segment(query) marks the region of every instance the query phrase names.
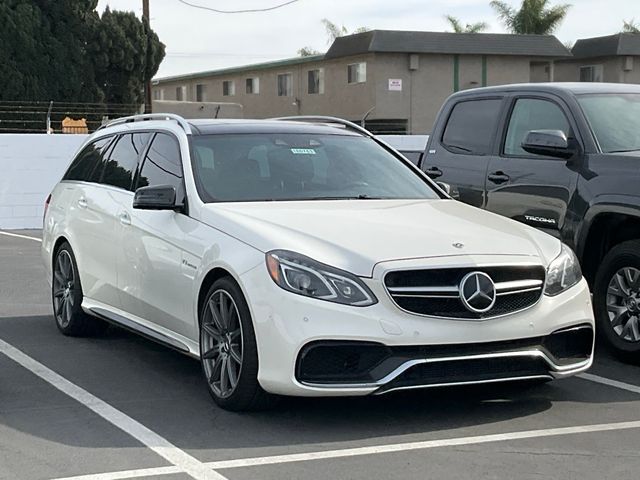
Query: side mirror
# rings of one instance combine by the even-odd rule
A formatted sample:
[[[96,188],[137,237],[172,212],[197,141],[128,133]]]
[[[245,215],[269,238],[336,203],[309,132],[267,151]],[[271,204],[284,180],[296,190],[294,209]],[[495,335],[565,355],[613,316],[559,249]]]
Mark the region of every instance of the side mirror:
[[[451,195],[451,186],[447,183],[438,181],[436,184],[449,195]]]
[[[568,140],[564,132],[560,130],[533,130],[528,132],[527,136],[521,146],[526,152],[534,154],[547,156],[566,159],[570,158],[575,153],[574,149],[570,148]]]
[[[178,207],[176,204],[176,190],[174,186],[164,185],[159,186],[150,186],[138,188],[135,192],[133,203],[133,209],[152,210],[174,210]]]

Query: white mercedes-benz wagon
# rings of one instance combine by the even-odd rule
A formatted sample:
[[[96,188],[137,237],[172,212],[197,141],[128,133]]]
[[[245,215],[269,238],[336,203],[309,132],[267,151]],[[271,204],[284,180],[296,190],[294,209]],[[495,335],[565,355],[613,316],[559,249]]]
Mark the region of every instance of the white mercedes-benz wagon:
[[[380,394],[403,389],[509,381],[544,381],[584,372],[592,363],[594,331],[590,294],[573,252],[557,239],[526,226],[450,199],[447,194],[401,155],[360,127],[342,120],[316,117],[274,120],[187,120],[171,115],[146,115],[117,120],[91,135],[49,197],[44,220],[43,253],[57,326],[66,335],[95,334],[112,322],[199,359],[212,398],[224,408],[239,410],[261,407],[275,395],[327,396]]]

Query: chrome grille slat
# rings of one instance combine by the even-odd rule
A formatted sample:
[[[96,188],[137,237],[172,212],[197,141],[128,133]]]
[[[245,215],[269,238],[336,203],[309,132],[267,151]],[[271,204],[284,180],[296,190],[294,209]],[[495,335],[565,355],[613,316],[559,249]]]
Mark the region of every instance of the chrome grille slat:
[[[482,319],[493,318],[521,311],[531,307],[537,303],[542,296],[545,278],[545,269],[541,265],[507,266],[475,266],[439,269],[396,270],[387,273],[384,278],[384,283],[390,296],[400,309],[418,315],[460,319]],[[472,272],[482,272],[490,276],[495,283],[496,299],[494,306],[488,311],[483,313],[472,312],[465,307],[461,298],[460,285],[462,278]]]

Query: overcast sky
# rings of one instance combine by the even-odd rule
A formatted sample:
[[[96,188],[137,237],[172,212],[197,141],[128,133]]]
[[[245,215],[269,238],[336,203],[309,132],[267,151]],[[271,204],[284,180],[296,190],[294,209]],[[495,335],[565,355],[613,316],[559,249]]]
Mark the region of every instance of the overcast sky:
[[[450,30],[443,16],[450,13],[466,23],[485,21],[490,25],[489,32],[505,32],[504,28],[497,19],[487,0],[304,0],[271,12],[242,14],[215,14],[187,6],[176,0],[151,0],[151,24],[167,48],[167,54],[156,77],[161,77],[293,57],[301,46],[309,46],[321,51],[328,49],[326,34],[320,20],[326,18],[351,30],[361,26],[377,29],[440,31]],[[555,34],[563,42],[589,37],[615,33],[621,30],[623,19],[640,18],[639,0],[569,0],[573,5],[567,17]],[[187,0],[191,3],[223,9],[263,8],[284,2],[281,0]],[[99,8],[101,12],[108,4],[112,9],[132,10],[141,16],[142,0],[99,0]],[[522,0],[506,0],[513,5],[519,5]],[[562,3],[552,0],[552,4]]]

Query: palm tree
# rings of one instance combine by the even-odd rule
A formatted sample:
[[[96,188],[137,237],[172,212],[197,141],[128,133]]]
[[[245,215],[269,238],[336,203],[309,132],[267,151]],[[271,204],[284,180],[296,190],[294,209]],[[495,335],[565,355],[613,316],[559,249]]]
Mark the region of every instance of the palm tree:
[[[353,34],[363,33],[369,31],[369,27],[359,27],[349,34],[349,31],[344,25],[340,26],[332,22],[328,18],[323,18],[321,21],[325,28],[328,37],[327,44],[331,44],[338,38],[346,35]]]
[[[548,6],[549,0],[523,0],[519,9],[515,9],[503,1],[493,0],[490,3],[507,29],[513,33],[520,34],[543,34],[547,35],[553,33],[565,17],[571,5],[569,4],[564,4],[553,6]]]
[[[623,20],[623,28],[622,32],[627,33],[640,34],[640,26],[635,22],[633,18],[629,21]]]
[[[455,33],[479,33],[487,30],[489,26],[486,22],[478,22],[471,24],[462,25],[461,21],[457,18],[451,15],[446,15],[445,18],[448,22]]]
[[[324,17],[321,21],[325,28],[327,36],[327,44],[330,45],[338,38],[346,35],[362,33],[366,32],[370,30],[368,27],[360,27],[354,30],[350,33],[348,29],[344,25],[340,26],[332,22]],[[298,56],[307,56],[318,55],[322,52],[320,52],[311,47],[304,47],[298,50]]]

